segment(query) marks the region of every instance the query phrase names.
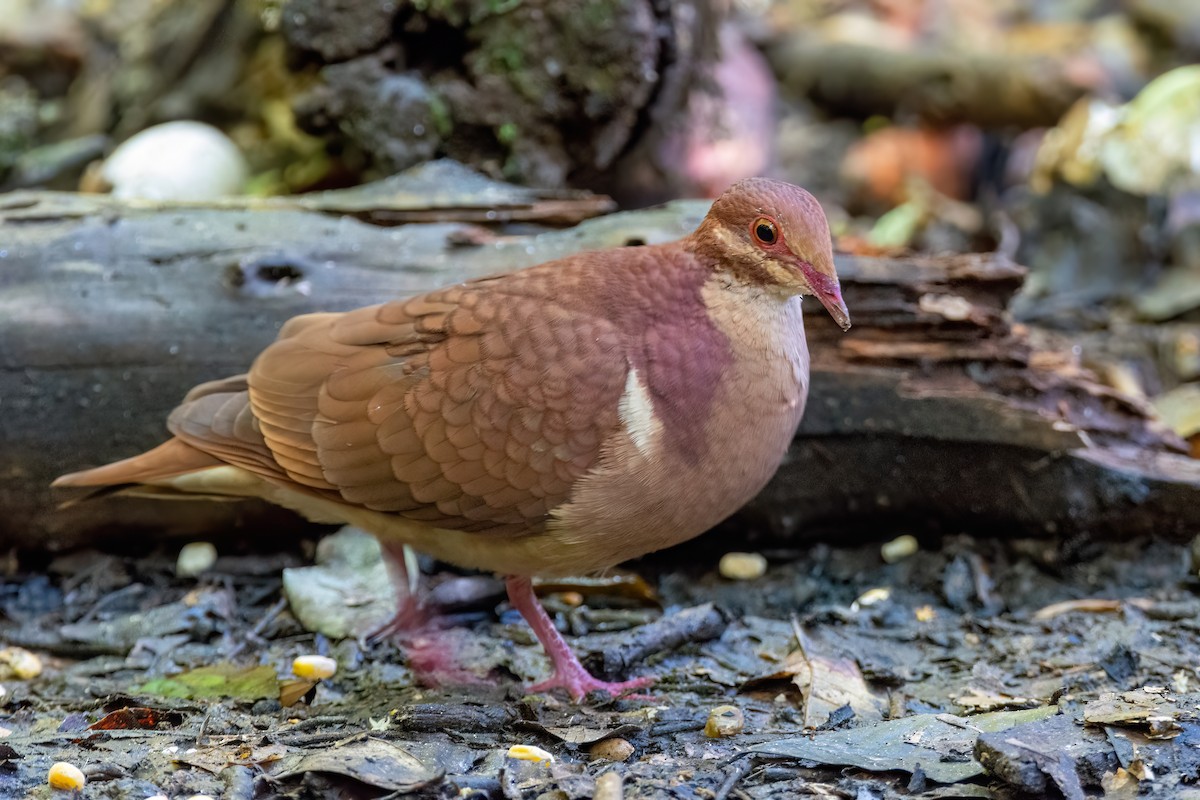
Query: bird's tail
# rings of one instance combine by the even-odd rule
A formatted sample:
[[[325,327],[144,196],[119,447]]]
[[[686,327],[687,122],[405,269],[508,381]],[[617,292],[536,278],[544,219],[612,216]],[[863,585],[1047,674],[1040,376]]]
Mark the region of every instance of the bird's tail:
[[[341,524],[345,522],[337,504],[329,500],[274,485],[248,470],[228,464],[178,439],[174,438],[145,453],[107,465],[61,476],[52,483],[53,487],[86,488],[94,490],[65,502],[64,507],[94,499],[114,495],[179,500],[235,500],[258,497],[298,512],[314,522]]]
[[[96,487],[138,484],[156,484],[186,474],[221,466],[222,462],[175,437],[151,450],[136,456],[96,468],[70,473],[59,477],[51,485],[57,487]]]

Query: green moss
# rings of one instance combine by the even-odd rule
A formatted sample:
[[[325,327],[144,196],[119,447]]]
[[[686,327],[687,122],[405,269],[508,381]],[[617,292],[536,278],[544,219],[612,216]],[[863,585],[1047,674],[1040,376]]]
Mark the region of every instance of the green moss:
[[[595,0],[584,3],[579,17],[582,21],[584,29],[593,31],[608,27],[613,24],[615,17],[614,3],[609,0]]]
[[[525,68],[525,61],[523,49],[517,42],[507,41],[497,43],[488,49],[486,55],[488,64],[497,68],[496,73],[511,72],[517,72]]]
[[[507,146],[511,146],[516,140],[519,133],[518,126],[512,122],[506,122],[499,126],[496,131],[496,135],[499,142]]]
[[[443,141],[451,136],[454,126],[453,118],[449,107],[446,103],[438,94],[431,92],[429,96],[429,115],[436,132]]]
[[[472,23],[477,23],[489,17],[503,15],[515,10],[522,4],[523,0],[484,0],[477,2],[469,17]]]

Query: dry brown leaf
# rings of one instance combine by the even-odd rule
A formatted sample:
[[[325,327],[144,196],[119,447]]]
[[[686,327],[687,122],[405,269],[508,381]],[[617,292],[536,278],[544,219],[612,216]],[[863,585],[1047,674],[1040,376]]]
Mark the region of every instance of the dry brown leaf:
[[[828,722],[833,713],[848,704],[862,723],[881,722],[885,703],[868,688],[855,661],[845,657],[832,657],[819,654],[807,654],[802,650],[796,650],[787,659],[785,670],[793,675],[792,680],[802,693],[804,705],[804,727],[817,729]]]

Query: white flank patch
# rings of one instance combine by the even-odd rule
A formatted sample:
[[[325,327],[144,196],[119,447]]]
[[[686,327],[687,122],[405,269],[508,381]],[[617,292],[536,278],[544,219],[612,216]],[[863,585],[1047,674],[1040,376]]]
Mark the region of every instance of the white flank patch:
[[[619,401],[618,408],[619,417],[638,451],[644,455],[648,455],[653,447],[661,429],[661,422],[655,415],[652,401],[635,368],[631,366],[628,373],[625,389]]]

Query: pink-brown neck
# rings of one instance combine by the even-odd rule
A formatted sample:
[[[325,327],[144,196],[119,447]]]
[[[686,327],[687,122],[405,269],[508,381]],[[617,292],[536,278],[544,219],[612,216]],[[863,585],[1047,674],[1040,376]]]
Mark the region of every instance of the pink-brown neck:
[[[842,300],[833,260],[831,239],[827,221],[819,204],[811,194],[793,185],[761,178],[752,178],[738,182],[716,200],[705,219],[688,241],[691,249],[733,280],[784,296],[815,295],[843,328],[849,327],[849,315]]]

